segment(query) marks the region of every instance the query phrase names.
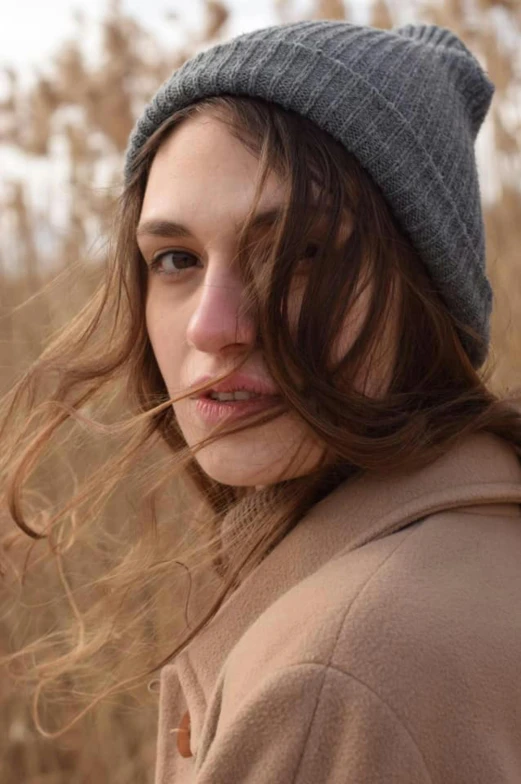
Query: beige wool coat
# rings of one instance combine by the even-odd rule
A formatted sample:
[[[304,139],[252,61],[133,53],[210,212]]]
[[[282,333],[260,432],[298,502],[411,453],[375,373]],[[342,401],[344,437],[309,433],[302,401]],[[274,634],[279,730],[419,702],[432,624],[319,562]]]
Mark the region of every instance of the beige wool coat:
[[[316,505],[253,571],[221,607],[212,622],[161,672],[156,784],[450,784],[521,784],[521,466],[512,448],[494,435],[480,434],[466,439],[429,467],[399,479],[347,481]]]

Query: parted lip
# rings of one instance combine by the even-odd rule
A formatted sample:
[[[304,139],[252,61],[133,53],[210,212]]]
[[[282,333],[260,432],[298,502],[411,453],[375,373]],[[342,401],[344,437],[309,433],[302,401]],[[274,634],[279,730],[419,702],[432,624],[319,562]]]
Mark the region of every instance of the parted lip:
[[[211,392],[224,392],[247,391],[261,395],[272,396],[277,396],[277,390],[268,382],[262,379],[245,374],[237,373],[222,381],[214,385],[209,389],[204,392],[191,396],[192,399],[208,398]],[[207,383],[211,380],[212,376],[208,375],[200,376],[194,383],[193,386],[198,386]]]

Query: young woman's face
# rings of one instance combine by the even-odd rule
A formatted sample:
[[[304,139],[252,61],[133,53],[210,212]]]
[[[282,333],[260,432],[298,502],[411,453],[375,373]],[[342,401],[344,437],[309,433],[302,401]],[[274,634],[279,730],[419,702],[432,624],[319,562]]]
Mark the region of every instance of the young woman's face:
[[[253,318],[241,307],[245,286],[237,264],[232,263],[238,249],[238,235],[253,200],[259,162],[219,120],[208,115],[185,120],[161,146],[152,163],[138,228],[138,244],[149,269],[146,314],[147,330],[158,365],[170,395],[174,397],[200,383],[202,377],[216,377],[230,369],[255,343],[257,330]],[[258,486],[311,473],[322,455],[322,447],[304,423],[289,412],[271,422],[220,438],[197,453],[196,459],[207,474],[221,483],[238,486]],[[206,436],[222,417],[233,416],[247,407],[270,405],[270,395],[264,394],[254,402],[222,402],[187,398],[174,404],[175,415],[187,444],[193,446]],[[244,388],[244,378],[265,393],[277,394],[277,390],[264,365],[262,351],[258,349],[240,371],[241,378],[231,379],[233,388]],[[287,197],[284,184],[271,174],[258,207],[259,213],[282,205]]]

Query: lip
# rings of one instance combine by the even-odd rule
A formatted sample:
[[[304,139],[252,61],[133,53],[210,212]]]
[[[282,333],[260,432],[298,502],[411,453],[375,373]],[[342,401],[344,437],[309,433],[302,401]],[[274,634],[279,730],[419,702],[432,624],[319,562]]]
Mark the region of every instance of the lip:
[[[237,417],[250,415],[271,407],[281,402],[281,398],[276,389],[268,381],[242,373],[236,373],[221,382],[217,383],[204,393],[193,395],[191,399],[195,401],[195,410],[198,416],[208,425],[214,425],[225,418],[229,420]],[[220,402],[209,397],[210,391],[220,392],[247,391],[261,395],[256,399],[241,401]],[[198,386],[209,382],[216,376],[205,375],[198,378],[193,386]]]
[[[204,396],[195,399],[195,410],[198,416],[208,425],[214,425],[225,419],[229,421],[238,417],[252,415],[281,403],[281,397],[264,395],[255,399],[242,401],[220,402]]]
[[[199,400],[208,400],[210,391],[217,392],[247,391],[265,396],[274,397],[278,397],[278,391],[270,384],[265,380],[242,373],[236,373],[213,386],[205,392],[193,395],[190,399]],[[209,375],[205,375],[200,377],[195,381],[193,386],[199,386],[208,383],[213,377]]]

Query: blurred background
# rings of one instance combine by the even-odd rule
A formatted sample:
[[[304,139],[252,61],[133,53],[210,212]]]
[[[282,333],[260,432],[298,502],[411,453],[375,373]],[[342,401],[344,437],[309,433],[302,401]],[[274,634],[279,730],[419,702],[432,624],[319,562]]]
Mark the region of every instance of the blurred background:
[[[121,189],[123,156],[130,130],[146,102],[172,70],[197,51],[239,33],[281,21],[312,18],[345,19],[384,28],[415,21],[434,22],[453,29],[476,54],[498,88],[490,111],[477,146],[486,220],[489,274],[495,291],[491,361],[495,391],[512,391],[521,385],[521,0],[258,0],[129,0],[111,3],[104,0],[19,0],[9,5],[3,0],[0,16],[0,394],[31,363],[49,336],[76,313],[95,287],[105,255],[110,205]],[[32,727],[28,697],[3,678],[0,682],[0,781],[4,784],[150,784],[153,780],[157,705],[155,694],[146,694],[138,708],[122,697],[98,709],[93,717],[59,740],[45,740]],[[6,612],[0,618],[2,640],[7,642],[14,619]],[[72,281],[66,272],[73,261],[81,260],[81,270]]]

